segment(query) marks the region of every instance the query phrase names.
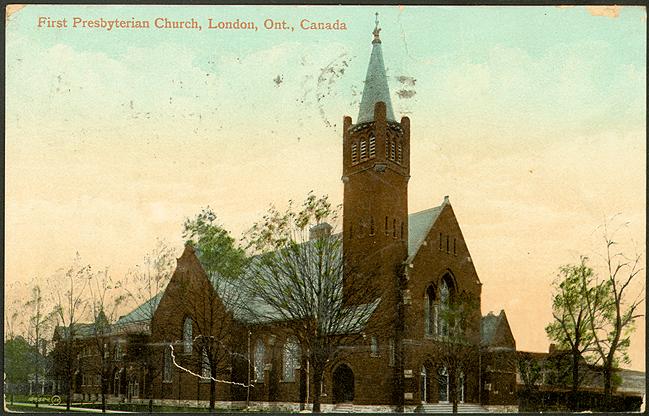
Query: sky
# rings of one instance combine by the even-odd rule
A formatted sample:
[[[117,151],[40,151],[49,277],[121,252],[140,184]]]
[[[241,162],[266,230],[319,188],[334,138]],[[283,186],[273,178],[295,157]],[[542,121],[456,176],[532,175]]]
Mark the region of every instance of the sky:
[[[396,118],[406,115],[411,119],[411,178],[409,184],[409,211],[415,212],[439,205],[448,194],[483,285],[482,313],[505,310],[519,350],[547,351],[549,342],[543,329],[551,320],[552,283],[559,267],[587,254],[596,270],[603,271],[601,225],[614,216],[613,223],[628,223],[616,236],[626,254],[645,253],[646,123],[646,10],[641,7],[432,7],[391,6],[353,7],[325,6],[30,6],[12,9],[6,27],[5,202],[5,276],[6,304],[27,295],[24,288],[71,264],[77,251],[85,263],[108,268],[116,279],[127,274],[161,238],[182,252],[182,221],[209,205],[217,214],[220,223],[237,238],[264,214],[270,203],[282,208],[290,199],[302,201],[311,190],[342,204],[342,119],[346,114],[356,120],[370,51],[375,12],[379,12],[383,53]],[[149,20],[150,29],[72,28],[74,17],[87,20]],[[640,320],[632,339],[630,368],[645,369],[645,320]],[[158,29],[153,26],[156,18],[197,21],[202,29]],[[209,30],[209,20],[254,22],[258,30]],[[301,20],[345,23],[346,30],[303,30]],[[66,21],[68,28],[38,27],[40,17]],[[266,19],[287,24],[288,30],[264,29]],[[646,276],[633,288],[636,294]]]

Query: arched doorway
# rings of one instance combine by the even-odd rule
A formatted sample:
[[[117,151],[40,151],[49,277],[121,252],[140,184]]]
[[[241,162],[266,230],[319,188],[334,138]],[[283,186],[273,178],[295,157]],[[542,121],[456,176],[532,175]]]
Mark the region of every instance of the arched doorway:
[[[340,364],[335,370],[333,374],[333,397],[334,403],[353,402],[354,396],[354,375],[352,370],[345,364]]]
[[[438,381],[438,402],[449,402],[449,376],[446,367],[438,367],[438,373],[437,377]]]
[[[426,361],[421,367],[419,372],[420,378],[420,389],[420,399],[422,404],[431,403],[433,395],[432,394],[432,388],[433,384],[432,382],[434,375],[431,370],[432,367],[429,361]]]

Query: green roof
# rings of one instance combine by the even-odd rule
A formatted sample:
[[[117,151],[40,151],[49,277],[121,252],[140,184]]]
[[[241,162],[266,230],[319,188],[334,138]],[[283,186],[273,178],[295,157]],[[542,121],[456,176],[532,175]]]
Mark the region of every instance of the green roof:
[[[438,217],[444,205],[440,205],[426,210],[411,214],[408,217],[408,252],[409,260],[411,260],[417,253]]]
[[[388,121],[395,121],[383,59],[381,46],[381,42],[378,38],[378,33],[377,31],[373,43],[372,50],[369,62],[363,91],[360,106],[357,123],[362,123],[374,121],[374,107],[377,102],[384,102],[386,106],[386,117]]]

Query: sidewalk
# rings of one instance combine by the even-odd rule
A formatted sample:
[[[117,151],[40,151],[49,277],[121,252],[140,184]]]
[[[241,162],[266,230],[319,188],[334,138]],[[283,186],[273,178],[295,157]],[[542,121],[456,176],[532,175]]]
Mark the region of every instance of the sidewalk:
[[[49,409],[56,410],[60,412],[67,412],[65,404],[60,405],[56,405],[43,404],[39,404],[39,408]],[[70,411],[80,412],[101,413],[102,411],[101,409],[87,408],[77,407],[71,406]],[[34,403],[15,402],[14,405],[18,406],[31,407],[35,407]],[[106,413],[132,413],[126,411],[106,410]],[[18,411],[11,411],[5,408],[5,412],[6,411],[14,413],[18,413]],[[5,402],[5,405],[11,406],[11,404]]]

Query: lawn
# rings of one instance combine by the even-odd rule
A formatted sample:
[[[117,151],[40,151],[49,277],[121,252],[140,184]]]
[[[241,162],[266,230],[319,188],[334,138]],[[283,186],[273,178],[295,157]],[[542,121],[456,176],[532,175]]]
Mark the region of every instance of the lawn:
[[[65,410],[65,407],[62,408],[62,410],[49,408],[45,408],[41,407],[37,408],[33,405],[17,404],[6,404],[6,408],[10,411],[18,412],[35,413],[60,413]]]

